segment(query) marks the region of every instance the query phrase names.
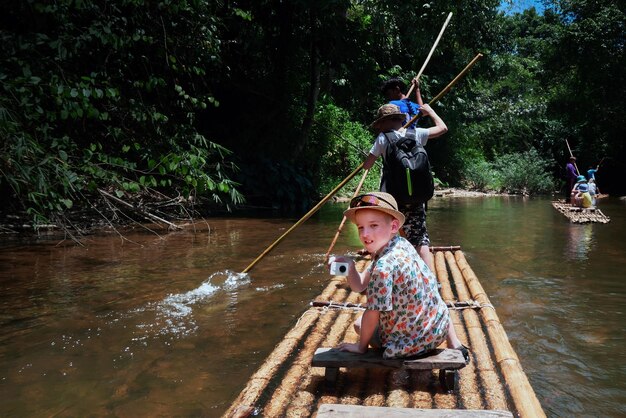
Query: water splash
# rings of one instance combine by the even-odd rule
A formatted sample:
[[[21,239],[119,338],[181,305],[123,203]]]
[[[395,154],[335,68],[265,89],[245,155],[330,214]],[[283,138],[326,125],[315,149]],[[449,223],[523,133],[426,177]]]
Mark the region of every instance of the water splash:
[[[193,310],[194,306],[208,301],[221,292],[231,293],[243,286],[250,284],[250,276],[244,273],[236,273],[229,270],[214,273],[196,288],[187,292],[178,294],[170,294],[161,301],[156,303],[155,308],[156,317],[154,323],[157,326],[156,333],[162,335],[171,335],[182,337],[189,335],[197,331],[198,327],[193,316]],[[139,328],[147,328],[144,323],[143,326],[138,325]]]

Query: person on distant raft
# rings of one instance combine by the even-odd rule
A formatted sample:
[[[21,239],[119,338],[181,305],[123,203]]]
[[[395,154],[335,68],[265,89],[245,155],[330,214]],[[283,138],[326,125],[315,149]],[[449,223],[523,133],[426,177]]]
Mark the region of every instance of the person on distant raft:
[[[566,190],[565,199],[566,203],[570,202],[571,197],[571,193],[577,181],[578,174],[575,166],[576,158],[571,156],[566,166]]]
[[[587,182],[585,177],[581,175],[577,177],[576,182],[573,187],[570,193],[570,204],[573,205],[577,205],[576,196],[582,184],[586,185],[587,187]]]
[[[439,293],[435,276],[408,241],[397,234],[406,218],[398,209],[396,201],[390,194],[382,192],[369,192],[352,199],[348,208],[344,213],[345,217],[356,225],[360,240],[372,257],[372,262],[366,270],[360,273],[356,270],[354,262],[351,257],[334,257],[332,261],[348,263],[347,281],[354,292],[367,291],[367,301],[365,313],[353,324],[360,340],[356,343],[342,342],[337,348],[342,351],[365,354],[369,345],[384,349],[383,358],[396,358],[417,355],[431,351],[446,341],[448,348],[460,350],[469,364],[469,350],[458,339],[446,305]]]
[[[592,201],[592,206],[596,207],[597,203],[597,197],[600,193],[599,189],[596,184],[594,179],[592,178],[587,181],[588,185],[589,193],[591,197]]]
[[[383,155],[383,165],[388,164],[386,158],[389,141],[385,133],[394,131],[397,135],[404,135],[406,131],[402,127],[407,115],[399,110],[398,106],[391,104],[385,104],[378,109],[377,117],[370,126],[378,135],[364,163],[364,169],[370,169],[379,156]],[[414,203],[412,204],[403,204],[400,208],[406,219],[406,223],[403,228],[403,232],[408,241],[416,247],[419,254],[431,270],[435,272],[434,263],[434,258],[430,250],[430,240],[426,225],[425,203]],[[429,116],[436,126],[428,128],[418,128],[414,130],[416,142],[425,147],[429,139],[438,137],[446,133],[448,129],[443,121],[427,103],[419,109],[424,116]],[[388,192],[388,186],[384,168],[381,180],[381,191]]]
[[[587,179],[589,180],[593,179],[595,182],[595,175],[599,170],[599,165],[596,167],[590,166],[587,172]]]
[[[403,125],[407,123],[419,112],[423,102],[420,91],[419,82],[417,79],[413,79],[411,83],[415,86],[415,90],[417,103],[411,101],[404,93],[406,87],[404,82],[398,78],[391,78],[386,81],[381,88],[382,95],[389,101],[389,103],[398,106],[401,112],[407,115]],[[415,122],[413,122],[408,128],[416,128]]]
[[[592,198],[589,192],[588,184],[585,182],[580,182],[576,189],[576,193],[574,199],[576,206],[584,208],[588,208],[592,207]]]

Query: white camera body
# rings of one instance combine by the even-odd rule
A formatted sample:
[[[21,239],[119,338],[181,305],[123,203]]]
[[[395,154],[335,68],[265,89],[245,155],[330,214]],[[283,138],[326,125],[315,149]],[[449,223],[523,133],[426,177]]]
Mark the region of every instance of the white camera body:
[[[341,262],[332,262],[330,265],[330,274],[332,275],[341,276],[345,276],[348,274],[349,268],[349,263]]]

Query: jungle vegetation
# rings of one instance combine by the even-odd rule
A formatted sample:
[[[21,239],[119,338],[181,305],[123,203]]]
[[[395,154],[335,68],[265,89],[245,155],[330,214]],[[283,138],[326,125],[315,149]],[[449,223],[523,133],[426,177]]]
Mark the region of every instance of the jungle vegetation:
[[[603,192],[624,194],[625,126],[624,4],[610,0],[545,0],[542,14],[532,8],[520,13],[504,14],[499,0],[398,2],[374,0],[275,1],[121,0],[98,2],[90,0],[9,0],[0,5],[0,136],[0,210],[5,214],[25,212],[36,226],[71,211],[94,209],[104,193],[133,203],[160,196],[164,202],[191,203],[204,202],[205,215],[246,205],[269,206],[302,210],[316,202],[358,166],[374,139],[368,127],[383,100],[379,85],[390,76],[412,79],[423,63],[449,11],[454,15],[420,81],[426,103],[448,84],[479,51],[485,56],[435,107],[451,130],[427,146],[436,177],[444,185],[518,193],[549,193],[559,189],[570,146],[582,171],[603,161],[598,177]],[[375,188],[379,182],[373,169],[364,188]],[[344,188],[350,195],[359,176]]]

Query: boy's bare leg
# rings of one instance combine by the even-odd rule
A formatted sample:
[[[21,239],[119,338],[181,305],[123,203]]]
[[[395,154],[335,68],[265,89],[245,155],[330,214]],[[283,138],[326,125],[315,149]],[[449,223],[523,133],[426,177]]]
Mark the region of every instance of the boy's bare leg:
[[[448,347],[450,348],[457,349],[462,347],[463,346],[456,334],[454,326],[451,319],[450,319],[448,327],[448,332],[446,342]]]
[[[369,343],[370,346],[374,348],[381,348],[381,343],[380,339],[378,335],[378,327]],[[359,337],[360,338],[361,327],[361,323],[363,316],[361,315],[354,323],[353,325],[354,329]]]
[[[450,348],[460,350],[464,357],[466,364],[469,364],[470,359],[469,352],[468,348],[463,345],[458,338],[455,331],[454,326],[451,319],[450,319],[448,327],[448,333],[446,338],[446,342],[449,349]]]

